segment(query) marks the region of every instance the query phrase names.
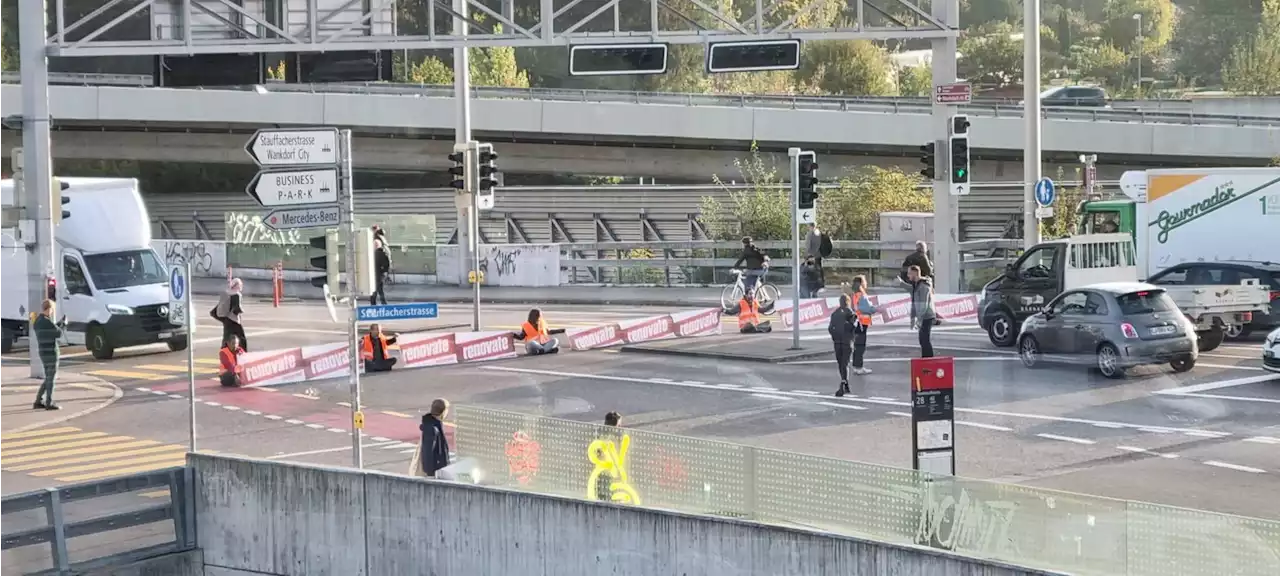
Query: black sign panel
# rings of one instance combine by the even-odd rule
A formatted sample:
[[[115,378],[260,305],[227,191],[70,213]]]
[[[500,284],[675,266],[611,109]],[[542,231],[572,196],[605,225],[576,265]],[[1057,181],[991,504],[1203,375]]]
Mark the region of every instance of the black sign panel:
[[[314,83],[369,82],[392,80],[392,60],[390,51],[338,51],[318,53],[295,53],[288,56],[286,66],[287,82]]]
[[[574,76],[628,75],[649,75],[664,74],[667,69],[668,46],[664,44],[629,44],[627,45],[579,45],[570,47],[570,74]]]
[[[257,54],[202,54],[189,56],[156,56],[155,78],[156,86],[171,87],[201,87],[234,86],[258,84],[263,82],[262,56]]]
[[[706,69],[708,73],[717,73],[778,70],[794,70],[799,68],[800,60],[800,39],[788,40],[711,43],[707,51]]]

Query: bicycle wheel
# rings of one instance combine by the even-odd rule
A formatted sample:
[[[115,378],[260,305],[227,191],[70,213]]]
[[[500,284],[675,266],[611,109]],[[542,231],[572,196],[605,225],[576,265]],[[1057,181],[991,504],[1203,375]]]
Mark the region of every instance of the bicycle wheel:
[[[743,293],[740,287],[740,283],[735,283],[725,286],[721,296],[722,308],[727,309],[737,305],[737,303],[741,300]]]
[[[770,303],[776,303],[780,295],[779,289],[774,284],[761,284],[758,289],[758,299],[761,304]]]

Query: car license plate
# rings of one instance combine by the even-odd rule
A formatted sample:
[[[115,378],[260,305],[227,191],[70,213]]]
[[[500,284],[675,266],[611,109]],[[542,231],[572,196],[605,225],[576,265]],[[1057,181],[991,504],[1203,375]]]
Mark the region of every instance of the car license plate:
[[[172,332],[160,332],[159,334],[159,338],[162,339],[167,339],[172,337],[173,336]]]
[[[1176,330],[1176,328],[1172,326],[1165,326],[1161,327],[1157,327],[1151,328],[1150,333],[1153,335],[1164,335],[1173,334]]]

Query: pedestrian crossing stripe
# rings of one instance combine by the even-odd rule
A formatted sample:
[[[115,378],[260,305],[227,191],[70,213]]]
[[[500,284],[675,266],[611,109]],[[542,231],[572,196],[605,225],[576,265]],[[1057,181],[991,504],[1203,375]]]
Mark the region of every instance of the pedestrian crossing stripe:
[[[182,365],[154,364],[140,365],[133,368],[166,372],[186,373],[189,367]],[[219,370],[203,367],[196,366],[194,372],[202,374],[215,373]]]
[[[86,371],[85,374],[102,377],[110,377],[128,379],[149,380],[153,381],[160,380],[168,380],[174,377],[170,375],[162,375],[153,373],[119,370],[95,370],[93,371]]]
[[[131,437],[86,430],[74,427],[62,427],[0,435],[4,456],[0,466],[4,471],[19,472],[64,483],[81,482],[185,465],[187,447]]]
[[[141,380],[154,381],[170,380],[188,372],[186,364],[145,364],[128,367],[124,369],[109,369],[86,371],[85,374],[111,379]],[[196,359],[195,373],[201,375],[212,375],[218,373],[219,359]]]

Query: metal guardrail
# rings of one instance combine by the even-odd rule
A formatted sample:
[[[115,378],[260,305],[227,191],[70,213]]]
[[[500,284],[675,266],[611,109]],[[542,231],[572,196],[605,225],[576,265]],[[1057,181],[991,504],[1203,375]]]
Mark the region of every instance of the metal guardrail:
[[[932,103],[899,101],[885,102],[862,98],[754,95],[723,95],[680,93],[631,92],[600,90],[571,90],[540,88],[505,88],[473,87],[473,96],[482,99],[511,99],[577,102],[758,108],[904,114],[932,114]],[[1162,111],[1068,108],[1042,108],[1042,117],[1046,119],[1133,123],[1251,126],[1280,126],[1280,118],[1256,116],[1208,115]],[[408,95],[448,98],[453,96],[453,87],[380,83],[354,84],[280,84],[266,84],[267,91],[284,92]],[[1023,118],[1023,106],[1015,104],[974,104],[960,106],[959,111],[976,117]],[[249,90],[258,88],[251,86],[237,88]]]
[[[1,537],[5,568],[31,573],[52,568],[53,574],[74,574],[97,568],[119,565],[164,554],[195,548],[195,521],[190,472],[183,466],[139,474],[83,483],[7,496],[0,503],[0,512],[4,517],[4,531]],[[126,541],[115,547],[124,549],[111,554],[81,559],[74,558],[77,549],[68,542],[74,539],[96,537],[110,539],[113,532],[172,520],[174,538],[167,542],[139,547]],[[66,509],[69,504],[159,488],[169,488],[170,501],[161,504],[133,507],[83,520],[68,521]],[[13,516],[36,510],[43,511],[46,522],[40,527],[11,530],[20,521]],[[13,551],[47,544],[47,552],[21,555]],[[92,550],[111,549],[110,544],[96,543],[85,548]]]

